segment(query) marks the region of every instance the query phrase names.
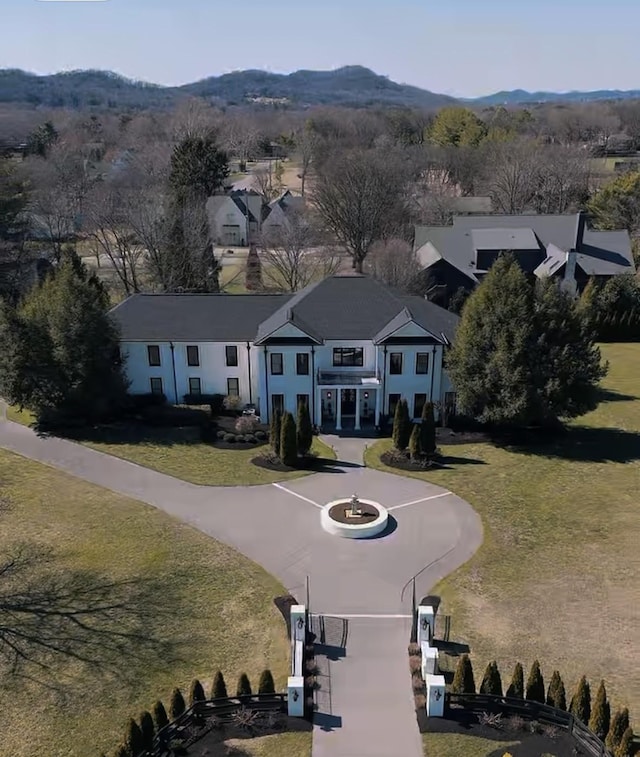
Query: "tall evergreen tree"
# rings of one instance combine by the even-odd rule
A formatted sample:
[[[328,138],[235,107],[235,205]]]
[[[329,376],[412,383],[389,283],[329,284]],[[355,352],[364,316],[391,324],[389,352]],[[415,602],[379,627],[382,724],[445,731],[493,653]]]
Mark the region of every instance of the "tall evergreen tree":
[[[498,696],[502,696],[502,681],[496,661],[492,661],[487,666],[481,684],[479,693]]]
[[[554,670],[548,687],[547,693],[546,704],[564,711],[566,710],[566,694],[564,684],[558,670]]]
[[[436,450],[436,428],[433,403],[428,401],[424,403],[421,417],[420,432],[420,441],[422,453],[425,455],[430,456],[434,454]]]
[[[463,654],[458,661],[452,684],[452,693],[476,693],[475,683],[472,664],[468,654]]]
[[[139,757],[144,748],[144,741],[142,732],[139,726],[134,719],[130,718],[125,734],[124,745],[128,751],[131,757]]]
[[[163,704],[160,700],[157,700],[154,705],[152,709],[152,714],[156,731],[156,732],[163,728],[169,724],[169,719],[165,708]]]
[[[632,757],[635,751],[634,746],[634,733],[631,727],[627,727],[623,734],[619,744],[615,750],[614,757]]]
[[[591,700],[590,687],[585,676],[582,676],[578,683],[570,704],[569,710],[572,715],[586,725],[589,723],[591,712]]]
[[[313,440],[313,429],[308,404],[307,402],[299,402],[297,410],[296,428],[297,436],[297,446],[299,455],[307,455],[311,448]]]
[[[533,663],[526,683],[525,696],[527,700],[534,701],[544,704],[545,700],[544,680],[540,668],[539,660],[535,660]]]
[[[221,188],[229,173],[228,156],[218,146],[212,133],[199,136],[188,136],[176,145],[171,156],[169,182],[172,189],[178,199],[184,198],[188,194],[196,194],[205,198],[210,197]]]
[[[414,460],[418,459],[422,456],[420,427],[418,424],[413,424],[408,446],[410,457]]]
[[[281,431],[282,414],[278,411],[274,410],[271,415],[269,439],[270,440],[270,444],[274,454],[279,457],[280,455]]]
[[[211,695],[211,699],[228,698],[227,689],[224,677],[221,671],[218,670],[215,674],[212,685]]]
[[[608,749],[614,752],[620,746],[625,732],[629,727],[629,711],[626,707],[617,711],[612,717],[609,731],[606,737],[605,743]]]
[[[206,698],[203,687],[198,679],[194,679],[191,684],[189,694],[189,706],[193,706],[197,702],[205,701]]]
[[[169,713],[172,721],[174,720],[184,713],[186,709],[184,698],[179,688],[175,688],[172,693],[170,704]]]
[[[143,711],[140,716],[140,727],[143,743],[143,748],[149,752],[152,751],[155,732],[154,720],[148,711]]]
[[[524,699],[524,677],[522,664],[518,662],[515,665],[511,681],[507,689],[506,696],[510,698],[519,699]]]
[[[236,694],[237,697],[244,697],[252,695],[252,691],[250,681],[246,673],[242,673],[238,680]]]
[[[392,442],[395,449],[400,450],[406,448],[406,443],[404,447],[399,446],[403,437],[402,433],[403,415],[402,401],[400,399],[396,404],[394,414],[392,432]]]
[[[393,443],[395,448],[401,451],[405,450],[408,446],[413,428],[413,424],[409,414],[408,404],[406,400],[401,399],[397,402],[394,417],[392,436]]]
[[[263,288],[262,273],[262,264],[255,245],[251,243],[245,265],[245,288],[249,291],[258,291]]]
[[[282,417],[280,447],[280,458],[283,464],[291,467],[295,467],[297,463],[297,435],[295,422],[291,413],[285,412]]]
[[[591,715],[588,724],[589,729],[604,741],[609,730],[611,718],[610,707],[607,697],[605,683],[601,680],[597,690],[595,699],[591,711]]]
[[[266,669],[262,673],[260,677],[258,689],[258,694],[270,694],[275,693],[275,685],[272,674],[270,670]]]

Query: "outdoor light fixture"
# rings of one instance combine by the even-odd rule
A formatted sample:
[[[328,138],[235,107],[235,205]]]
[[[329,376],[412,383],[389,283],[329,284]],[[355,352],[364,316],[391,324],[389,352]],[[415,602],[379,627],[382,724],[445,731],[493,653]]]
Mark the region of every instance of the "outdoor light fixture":
[[[327,398],[331,399],[332,394],[331,391],[327,391]]]
[[[299,695],[297,689],[294,689],[292,696],[293,701],[296,702],[298,701],[299,697]]]
[[[302,617],[299,617],[297,624],[298,628],[301,629],[304,627],[304,621]]]
[[[368,392],[364,392],[364,399],[368,399],[369,398],[369,394]]]
[[[422,622],[422,630],[425,631],[427,630],[429,625],[427,620],[425,617]]]

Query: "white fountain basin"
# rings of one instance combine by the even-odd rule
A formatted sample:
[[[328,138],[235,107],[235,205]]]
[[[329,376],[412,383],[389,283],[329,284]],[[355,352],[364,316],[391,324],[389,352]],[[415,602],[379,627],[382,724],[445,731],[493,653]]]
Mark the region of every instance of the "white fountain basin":
[[[386,528],[388,521],[388,511],[377,502],[365,499],[359,499],[360,504],[370,506],[378,511],[378,516],[373,520],[363,523],[345,523],[335,520],[330,514],[331,509],[338,505],[348,510],[351,505],[351,498],[345,498],[330,502],[321,509],[321,524],[323,529],[333,535],[353,539],[361,539],[370,538],[379,534]]]

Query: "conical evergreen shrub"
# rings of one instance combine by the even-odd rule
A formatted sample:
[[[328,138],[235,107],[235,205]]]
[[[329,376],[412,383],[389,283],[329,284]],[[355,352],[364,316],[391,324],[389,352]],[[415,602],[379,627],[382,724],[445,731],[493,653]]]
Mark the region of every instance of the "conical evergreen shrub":
[[[255,245],[251,243],[246,260],[245,275],[245,288],[249,291],[256,291],[262,289],[262,264]]]
[[[418,460],[421,456],[421,443],[420,426],[417,424],[413,424],[413,428],[410,437],[408,446],[410,455],[413,460]]]
[[[191,684],[189,694],[189,706],[193,706],[194,702],[205,701],[206,698],[203,687],[198,679],[194,679]]]
[[[588,725],[589,729],[599,738],[604,741],[609,731],[611,718],[610,709],[610,705],[607,699],[605,684],[602,679],[597,690],[596,696],[591,710],[591,714]]]
[[[273,410],[270,423],[270,428],[269,441],[274,454],[279,457],[280,455],[281,429],[281,423],[282,417],[279,411]]]
[[[211,694],[211,699],[228,698],[227,689],[223,674],[219,669],[215,674],[212,685]]]
[[[186,706],[184,698],[179,688],[175,688],[172,693],[169,710],[169,714],[172,721],[179,717],[186,710]]]
[[[480,688],[479,693],[490,695],[502,696],[502,681],[496,661],[492,661],[487,665]]]
[[[166,710],[162,702],[158,699],[153,706],[152,710],[152,714],[156,731],[157,732],[161,729],[168,725],[169,721]]]
[[[401,418],[399,440],[400,447],[399,448],[403,450],[407,448],[409,443],[414,424],[413,424],[409,413],[408,402],[403,398],[399,403],[401,406]]]
[[[524,699],[524,678],[522,665],[519,662],[515,664],[511,681],[507,689],[506,696],[510,698],[519,699]]]
[[[589,723],[591,712],[591,702],[590,687],[585,676],[582,676],[577,685],[576,689],[572,698],[569,710],[572,715],[586,725]]]
[[[610,728],[606,738],[605,743],[608,749],[613,752],[620,746],[625,732],[629,727],[629,710],[625,708],[616,712],[611,720]]]
[[[392,433],[392,441],[394,448],[400,451],[406,447],[401,447],[400,444],[403,437],[402,431],[403,417],[402,401],[400,399],[396,404],[394,415]]]
[[[138,757],[144,749],[144,741],[142,732],[139,726],[132,717],[129,721],[125,734],[124,745],[132,757]]]
[[[629,726],[624,732],[620,743],[614,753],[614,757],[632,757],[633,753],[633,748],[634,734],[632,729]]]
[[[250,681],[246,673],[242,673],[239,678],[237,686],[236,695],[239,697],[248,696],[252,696],[252,691]]]
[[[306,402],[300,402],[298,405],[296,422],[297,442],[297,450],[300,455],[307,455],[311,448],[313,440],[313,430],[308,403]]]
[[[144,747],[147,751],[151,751],[153,747],[153,742],[155,734],[155,728],[153,719],[151,715],[148,711],[143,711],[140,716],[140,727]]]
[[[291,413],[285,412],[282,416],[280,442],[280,458],[283,464],[290,467],[295,467],[297,463],[297,436],[295,422]]]
[[[423,454],[429,456],[434,455],[436,448],[436,428],[433,403],[429,402],[425,402],[422,412],[420,428],[421,448]]]
[[[260,677],[258,689],[258,694],[271,694],[275,693],[275,686],[273,677],[271,672],[268,668],[262,672]]]
[[[547,696],[546,701],[547,705],[554,707],[561,710],[566,711],[566,694],[564,684],[560,675],[559,671],[555,670],[552,675],[547,692]]]
[[[525,696],[527,700],[534,701],[544,704],[545,702],[545,697],[544,682],[540,667],[539,661],[535,660],[532,666],[526,683]]]
[[[472,664],[468,654],[463,654],[460,658],[457,665],[452,684],[452,693],[476,693],[475,683]]]

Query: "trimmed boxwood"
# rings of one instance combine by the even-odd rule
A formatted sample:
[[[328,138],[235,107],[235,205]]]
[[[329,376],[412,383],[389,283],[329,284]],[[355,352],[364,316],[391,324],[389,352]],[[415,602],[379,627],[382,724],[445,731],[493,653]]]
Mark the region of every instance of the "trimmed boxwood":
[[[263,441],[267,439],[267,433],[263,430],[258,429],[255,433],[256,440]]]
[[[224,440],[224,439],[228,432],[226,432],[223,430],[218,430],[216,434],[217,439],[220,440]]]
[[[224,442],[231,444],[235,444],[237,438],[235,434],[230,433],[226,433],[223,438]]]
[[[238,443],[243,443],[247,440],[246,439],[245,435],[241,434],[237,434],[235,438],[235,441]]]

